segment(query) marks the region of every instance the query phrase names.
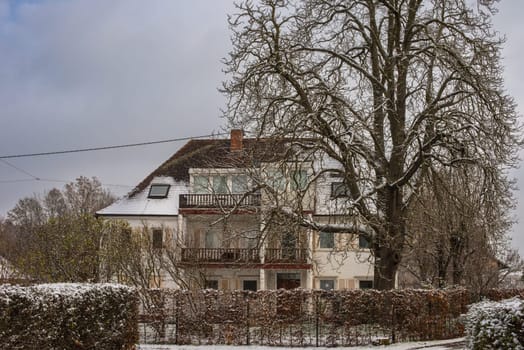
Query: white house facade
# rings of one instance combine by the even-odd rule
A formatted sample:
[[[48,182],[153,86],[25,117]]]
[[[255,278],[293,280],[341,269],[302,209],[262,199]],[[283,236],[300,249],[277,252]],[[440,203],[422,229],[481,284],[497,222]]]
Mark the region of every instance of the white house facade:
[[[132,229],[139,230],[148,226],[152,244],[160,249],[173,248],[176,252],[177,268],[203,277],[203,282],[197,288],[262,290],[283,288],[336,289],[373,288],[373,264],[367,241],[354,232],[320,232],[311,226],[294,223],[289,218],[296,214],[308,221],[321,224],[339,223],[350,220],[345,210],[345,187],[338,177],[320,170],[328,160],[290,160],[290,149],[285,140],[259,139],[244,138],[241,130],[232,130],[230,139],[191,140],[145,179],[126,197],[99,211],[97,215],[105,218],[126,220]],[[161,287],[181,287],[166,274],[162,278]],[[318,175],[311,179],[313,173]]]

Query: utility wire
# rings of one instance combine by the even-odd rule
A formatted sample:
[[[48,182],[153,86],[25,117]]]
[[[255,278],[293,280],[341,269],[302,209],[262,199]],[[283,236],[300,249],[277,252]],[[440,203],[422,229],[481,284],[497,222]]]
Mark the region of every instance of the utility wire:
[[[53,179],[39,178],[37,179],[20,179],[4,180],[0,180],[0,184],[9,183],[13,183],[32,182],[44,182],[65,183],[70,183],[74,181],[59,180]],[[135,186],[119,184],[113,184],[101,183],[101,185],[108,187],[115,187],[130,188],[134,188]]]
[[[107,146],[95,147],[88,148],[67,150],[47,152],[33,153],[10,155],[0,156],[0,160],[7,159],[15,158],[32,157],[54,155],[73,153],[86,152],[104,150],[123,148],[144,146],[164,143],[168,143],[180,141],[210,137],[224,135],[228,133],[216,133],[218,134],[213,134],[197,136],[179,138],[145,142],[128,144]]]
[[[38,177],[19,167],[9,162],[4,159],[0,159],[0,163],[1,162],[18,171],[22,173],[31,177],[31,179],[26,179],[4,180],[0,180],[0,183],[15,183],[35,181],[44,182],[70,183],[70,181],[51,179],[42,178]],[[102,184],[103,186],[112,187],[121,187],[132,188],[133,186],[126,185],[112,184]]]
[[[40,178],[16,166],[5,160],[0,158],[0,161],[5,164],[14,169],[31,177],[33,181],[34,180],[40,180]]]

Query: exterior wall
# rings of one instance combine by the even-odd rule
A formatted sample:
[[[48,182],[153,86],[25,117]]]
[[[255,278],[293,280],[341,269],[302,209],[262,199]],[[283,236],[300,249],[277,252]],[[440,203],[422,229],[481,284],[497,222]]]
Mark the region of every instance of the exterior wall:
[[[247,280],[250,281],[254,280],[257,281],[257,288],[260,289],[260,274],[258,269],[239,269],[225,268],[223,269],[207,269],[203,271],[205,274],[207,280],[214,280],[218,281],[218,289],[223,290],[236,290],[234,289],[243,290],[243,281]]]
[[[353,251],[341,253],[323,251],[314,253],[314,265],[313,269],[314,275],[314,279],[313,288],[320,288],[319,282],[323,279],[335,280],[335,289],[351,289],[358,288],[360,280],[373,281],[373,265],[370,261],[371,258],[369,252],[359,251]]]
[[[184,242],[187,247],[202,248],[206,248],[206,233],[210,232],[217,236],[216,240],[218,244],[215,248],[248,248],[248,238],[252,232],[256,232],[258,235],[259,227],[258,219],[255,215],[245,215],[233,215],[225,221],[221,221],[222,217],[219,215],[195,215],[185,216],[185,223],[186,229]]]
[[[333,175],[329,173],[325,173],[319,177],[316,183],[315,200],[315,215],[340,215],[347,214],[347,198],[344,197],[335,199],[331,197],[331,184],[335,182],[340,182],[343,180],[339,177],[333,177]],[[337,162],[328,157],[323,157],[322,159],[317,161],[314,166],[314,171],[319,172],[323,169],[337,169],[341,167]]]
[[[318,232],[313,235],[311,251],[312,251],[313,269],[313,288],[320,288],[319,280],[328,279],[335,280],[335,289],[351,289],[358,288],[360,281],[372,281],[374,278],[374,269],[373,258],[369,249],[359,247],[359,238],[357,234],[347,233],[334,233],[334,248],[320,248],[319,235]],[[314,220],[320,223],[337,223],[345,219],[332,216],[328,217],[316,217]]]

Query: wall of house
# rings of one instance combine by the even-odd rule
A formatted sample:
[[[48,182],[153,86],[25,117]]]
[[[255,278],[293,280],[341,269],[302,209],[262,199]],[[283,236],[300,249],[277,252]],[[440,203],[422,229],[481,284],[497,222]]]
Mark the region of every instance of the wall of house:
[[[259,226],[258,217],[253,215],[243,214],[241,215],[234,215],[224,220],[221,215],[192,215],[184,217],[186,230],[184,241],[187,247],[202,248],[206,248],[206,235],[212,234],[216,237],[213,243],[217,245],[215,248],[247,248],[249,243],[250,238],[259,236]]]
[[[337,252],[315,251],[313,255],[314,288],[320,288],[319,281],[323,279],[332,279],[336,280],[335,289],[353,289],[358,287],[360,280],[373,281],[373,266],[369,252],[363,251]]]
[[[258,269],[251,269],[247,268],[243,269],[239,268],[223,268],[211,269],[209,268],[202,271],[205,275],[207,280],[211,280],[218,281],[218,289],[223,290],[243,290],[243,281],[257,281],[257,288],[260,289],[260,273]]]
[[[320,288],[319,282],[323,279],[336,280],[335,289],[349,289],[358,288],[360,280],[373,281],[374,269],[373,258],[369,249],[359,247],[359,235],[351,233],[333,233],[333,246],[328,248],[321,247],[319,233],[317,232],[313,234],[311,252],[312,250],[312,257],[314,281],[313,288]],[[332,223],[337,219],[334,217],[318,217],[314,220],[321,223]]]

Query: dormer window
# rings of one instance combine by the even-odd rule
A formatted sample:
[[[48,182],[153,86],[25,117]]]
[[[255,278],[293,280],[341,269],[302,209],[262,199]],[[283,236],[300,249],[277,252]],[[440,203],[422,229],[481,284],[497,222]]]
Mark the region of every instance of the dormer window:
[[[166,198],[169,192],[170,186],[169,184],[152,184],[149,193],[148,198]]]

